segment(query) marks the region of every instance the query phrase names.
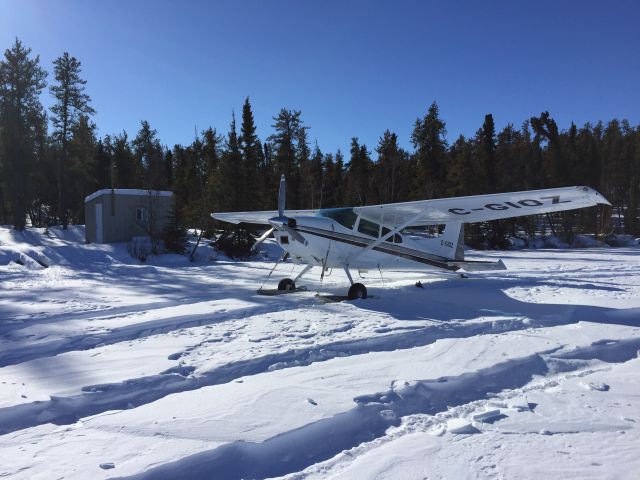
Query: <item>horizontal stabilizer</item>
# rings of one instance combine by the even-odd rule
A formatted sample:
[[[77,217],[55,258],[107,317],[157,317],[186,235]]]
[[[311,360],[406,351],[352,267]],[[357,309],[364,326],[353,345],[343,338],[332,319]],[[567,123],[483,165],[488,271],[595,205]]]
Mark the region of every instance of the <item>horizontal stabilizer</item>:
[[[447,262],[448,265],[460,267],[459,268],[468,272],[482,271],[501,270],[507,270],[507,269],[502,260],[496,262],[490,261],[457,261]]]

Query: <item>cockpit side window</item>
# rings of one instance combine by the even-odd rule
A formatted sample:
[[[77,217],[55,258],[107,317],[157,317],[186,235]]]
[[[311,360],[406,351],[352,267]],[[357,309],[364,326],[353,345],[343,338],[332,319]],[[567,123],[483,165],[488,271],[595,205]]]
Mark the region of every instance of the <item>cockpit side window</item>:
[[[379,224],[369,221],[361,217],[358,226],[358,231],[365,234],[376,238],[379,236],[380,226]]]
[[[403,229],[402,233],[421,237],[426,238],[436,238],[442,235],[445,229],[446,225],[444,224],[433,224],[435,225],[430,225],[415,227],[408,227]]]

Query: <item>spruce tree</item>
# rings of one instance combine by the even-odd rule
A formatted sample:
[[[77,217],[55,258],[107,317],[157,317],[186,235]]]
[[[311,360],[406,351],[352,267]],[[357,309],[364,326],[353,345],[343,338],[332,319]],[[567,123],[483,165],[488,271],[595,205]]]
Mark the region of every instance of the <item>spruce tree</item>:
[[[349,197],[348,198],[349,204],[354,206],[367,205],[370,197],[370,177],[372,164],[366,145],[360,145],[357,137],[352,138],[350,153],[351,157],[347,168],[346,177],[346,183]]]
[[[30,59],[31,49],[27,48],[16,38],[14,45],[5,51],[4,58],[0,63],[0,146],[2,150],[0,154],[1,180],[3,193],[7,196],[13,216],[13,225],[16,230],[24,230],[26,223],[26,213],[32,199],[33,191],[32,175],[38,143],[38,132],[46,131],[44,125],[46,117],[39,99],[40,92],[46,87],[46,72],[39,66],[39,56]]]
[[[173,155],[172,150],[166,149],[164,157],[164,165],[165,177],[167,180],[167,188],[172,191],[174,182],[174,172],[175,168]]]
[[[293,205],[299,208],[307,209],[312,208],[314,192],[313,194],[314,182],[312,177],[310,155],[311,154],[307,139],[307,128],[301,126],[297,130],[295,136],[296,143],[295,154],[295,162],[296,168],[293,172],[297,174],[296,182],[299,186],[299,196],[295,197]]]
[[[475,193],[477,176],[476,167],[474,160],[474,142],[466,139],[461,134],[451,148],[450,156],[451,160],[451,165],[448,172],[447,181],[448,189],[446,193],[449,196],[463,196]]]
[[[82,115],[77,123],[72,126],[72,135],[68,147],[68,156],[66,177],[68,209],[72,216],[71,220],[75,223],[84,224],[84,198],[99,187],[95,176],[96,168],[96,161],[95,156],[96,149],[95,126],[86,115]]]
[[[102,189],[110,187],[111,183],[111,168],[112,162],[111,153],[110,136],[107,135],[104,139],[97,140],[93,156],[95,160],[95,170],[93,174],[95,181],[95,189]]]
[[[273,147],[271,143],[265,142],[263,145],[263,152],[261,164],[259,169],[260,189],[262,193],[263,201],[267,208],[274,208],[277,206],[277,202],[279,183],[277,180],[275,167],[273,159]]]
[[[139,188],[143,180],[139,177],[141,168],[139,168],[129,143],[127,133],[123,132],[114,136],[112,142],[112,157],[114,172],[114,188]]]
[[[446,173],[446,161],[447,147],[445,122],[439,118],[439,109],[437,103],[433,102],[424,117],[416,120],[411,137],[412,143],[415,149],[416,172],[413,197],[420,199],[426,199],[441,196],[445,187]]]
[[[298,162],[299,158],[303,155],[298,150],[301,135],[300,130],[304,129],[300,111],[294,111],[282,108],[276,117],[273,118],[275,122],[272,126],[275,130],[275,133],[268,137],[268,141],[273,145],[273,163],[277,179],[281,174],[285,175],[287,182],[287,208],[298,208],[300,196],[300,170]]]
[[[208,128],[203,134],[203,153],[205,164],[205,189],[203,195],[203,210],[204,220],[206,224],[207,237],[211,236],[213,228],[213,222],[210,215],[212,212],[219,211],[217,201],[217,192],[216,194],[218,172],[221,162],[221,144],[223,140],[221,136],[217,134],[216,129]]]
[[[136,136],[132,141],[132,145],[136,164],[142,167],[142,184],[137,187],[142,187],[149,190],[164,190],[168,187],[168,183],[166,175],[166,166],[164,160],[164,152],[157,135],[157,131],[151,127],[148,121],[144,120],[141,123],[141,127]]]
[[[225,148],[221,159],[215,186],[216,203],[219,210],[223,212],[240,210],[243,203],[245,203],[244,196],[252,195],[254,192],[249,192],[243,189],[241,172],[242,162],[242,157],[236,127],[235,114],[232,114],[232,119],[225,144]]]
[[[400,171],[400,164],[402,157],[402,152],[398,145],[397,135],[389,130],[386,130],[380,138],[376,150],[378,154],[378,159],[374,169],[374,179],[372,187],[376,194],[377,198],[376,203],[390,203],[395,202],[398,194],[398,183]]]
[[[345,199],[347,198],[345,177],[346,173],[346,169],[344,160],[344,156],[341,150],[337,149],[335,156],[335,176],[332,182],[335,189],[335,206],[341,206],[345,204]]]
[[[496,137],[494,120],[492,114],[486,114],[484,122],[477,136],[477,141],[479,162],[477,166],[480,171],[477,173],[483,177],[484,184],[481,193],[495,193],[498,181],[496,169]]]
[[[90,105],[90,97],[84,92],[86,81],[80,77],[81,69],[81,63],[74,57],[70,56],[68,52],[64,52],[62,56],[57,58],[54,62],[54,75],[56,83],[50,86],[50,91],[56,101],[50,109],[52,113],[53,137],[59,148],[59,152],[56,171],[56,178],[58,193],[57,213],[61,220],[63,228],[67,228],[68,218],[69,200],[65,192],[67,185],[66,171],[69,152],[68,147],[71,137],[73,128],[77,125],[83,115],[88,116],[96,113]]]
[[[262,159],[262,146],[256,132],[256,128],[249,98],[248,96],[243,104],[242,115],[242,122],[240,132],[239,143],[242,159],[242,168],[240,173],[243,177],[246,191],[252,192],[252,195],[246,195],[241,197],[243,210],[252,210],[259,209],[263,199],[259,177],[259,172]]]
[[[310,162],[309,171],[311,198],[311,203],[310,208],[315,209],[322,208],[323,202],[324,174],[323,170],[324,156],[317,143],[316,142]]]

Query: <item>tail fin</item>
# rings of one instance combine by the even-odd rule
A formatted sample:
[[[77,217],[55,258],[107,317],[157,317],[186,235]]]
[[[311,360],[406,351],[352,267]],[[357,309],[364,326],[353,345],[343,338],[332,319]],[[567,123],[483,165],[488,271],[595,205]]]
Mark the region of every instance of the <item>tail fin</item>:
[[[455,222],[447,222],[441,235],[436,238],[429,240],[430,248],[429,247],[430,252],[448,259],[459,261],[464,261],[464,230],[463,223]]]

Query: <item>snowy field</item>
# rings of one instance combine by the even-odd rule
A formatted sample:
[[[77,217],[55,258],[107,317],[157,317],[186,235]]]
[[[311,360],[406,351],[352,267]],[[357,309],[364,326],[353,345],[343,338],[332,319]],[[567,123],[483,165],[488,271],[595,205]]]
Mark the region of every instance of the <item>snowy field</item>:
[[[429,278],[424,275],[368,272],[363,280],[373,298],[349,302],[328,302],[315,294],[345,294],[347,283],[344,273],[335,271],[320,284],[318,271],[301,281],[310,290],[282,296],[262,296],[255,293],[273,265],[268,261],[239,262],[217,259],[209,247],[201,248],[196,263],[176,255],[163,255],[142,264],[128,256],[125,245],[84,245],[83,229],[16,232],[0,226],[0,479],[92,479],[111,478],[196,479],[285,478],[289,479],[640,478],[640,247],[467,253],[471,259],[503,259],[508,271],[474,273],[466,279]],[[269,287],[302,267],[284,264],[270,278]],[[420,279],[425,289],[413,286]]]

